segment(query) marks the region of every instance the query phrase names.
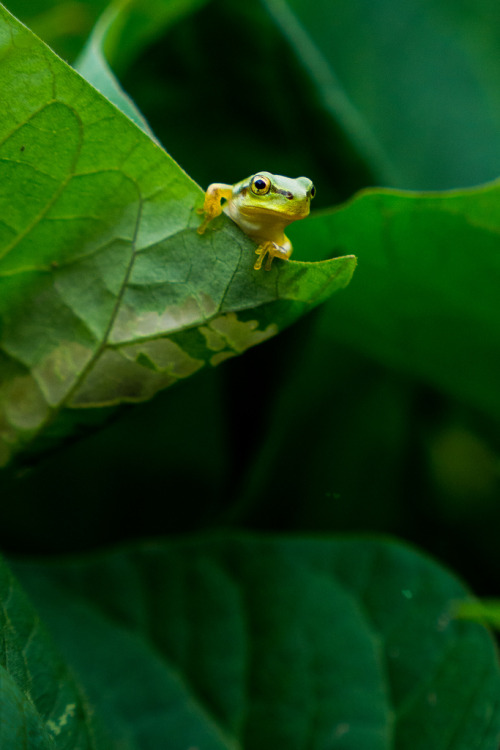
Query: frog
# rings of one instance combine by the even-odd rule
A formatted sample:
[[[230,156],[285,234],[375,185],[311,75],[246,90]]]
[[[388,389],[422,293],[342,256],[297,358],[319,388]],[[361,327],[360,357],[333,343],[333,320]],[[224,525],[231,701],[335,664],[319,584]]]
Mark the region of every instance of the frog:
[[[203,235],[209,223],[224,211],[248,236],[259,243],[255,251],[258,257],[254,265],[254,270],[260,270],[266,257],[265,270],[270,271],[274,257],[287,261],[292,253],[292,244],[284,232],[285,228],[294,221],[306,218],[310,211],[310,202],[315,196],[315,188],[311,180],[306,177],[290,178],[265,171],[261,171],[233,185],[218,183],[211,184],[206,191],[203,208],[198,211],[205,216],[197,230],[198,234]]]

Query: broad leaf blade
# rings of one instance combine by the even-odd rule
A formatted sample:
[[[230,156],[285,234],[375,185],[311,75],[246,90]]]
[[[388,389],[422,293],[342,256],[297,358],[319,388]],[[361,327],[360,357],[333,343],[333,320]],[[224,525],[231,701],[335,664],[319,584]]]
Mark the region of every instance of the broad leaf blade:
[[[360,258],[360,270],[351,294],[338,297],[323,317],[318,333],[331,342],[342,341],[372,356],[386,365],[399,368],[488,413],[500,417],[500,311],[498,293],[500,274],[500,254],[498,240],[500,228],[500,186],[495,183],[472,190],[437,194],[417,194],[375,190],[365,191],[337,210],[311,218],[308,237],[318,256],[332,252],[332,237],[336,252],[347,252],[355,246]],[[302,228],[297,225],[294,236],[302,237]]]
[[[365,750],[496,750],[500,736],[500,674],[492,639],[481,626],[452,620],[453,603],[467,595],[460,583],[438,566],[410,549],[389,542],[362,540],[264,539],[237,536],[208,541],[197,540],[151,545],[77,561],[44,565],[18,565],[17,570],[96,704],[113,721],[114,737],[133,736],[139,747],[158,747],[168,739],[172,749],[188,747],[196,727],[178,702],[166,709],[162,694],[147,706],[149,724],[143,724],[136,683],[122,678],[133,670],[142,675],[141,692],[161,684],[153,675],[179,674],[184,686],[184,708],[196,705],[208,731],[217,726],[222,747],[271,748],[285,744],[290,747],[341,747]],[[175,716],[180,717],[174,732],[168,734]]]
[[[105,739],[90,709],[84,692],[56,650],[41,621],[5,564],[0,560],[0,746],[6,750],[63,750],[70,747],[82,750],[104,750],[111,747]]]
[[[159,147],[5,11],[0,8],[0,97],[5,104],[0,117],[1,218],[0,240],[0,464],[40,434],[54,438],[71,431],[79,416],[60,413],[66,409],[110,406],[147,399],[162,388],[265,340],[350,280],[355,264],[354,258],[336,259],[318,264],[277,264],[271,273],[258,274],[252,270],[254,244],[224,217],[202,238],[195,233],[200,221],[195,211],[203,199],[199,188]]]

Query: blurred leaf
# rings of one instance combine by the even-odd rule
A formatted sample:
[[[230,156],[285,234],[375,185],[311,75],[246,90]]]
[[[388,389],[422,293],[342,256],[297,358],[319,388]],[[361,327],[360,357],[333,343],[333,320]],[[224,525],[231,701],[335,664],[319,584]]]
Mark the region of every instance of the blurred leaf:
[[[350,293],[334,301],[322,315],[318,335],[323,346],[335,346],[338,340],[366,353],[387,366],[402,370],[495,417],[500,418],[500,310],[498,302],[500,259],[498,236],[500,229],[500,185],[492,184],[474,190],[436,194],[414,194],[372,190],[364,192],[336,211],[313,216],[308,223],[308,246],[317,257],[355,250],[359,257],[359,272]],[[304,240],[303,229],[296,225],[292,236],[299,242]]]
[[[209,0],[141,0],[115,0],[104,15],[93,35],[95,39],[96,44],[100,46],[106,57],[113,67],[120,71],[132,64],[142,49],[156,39],[160,38],[168,28],[172,27],[181,19],[208,4]]]
[[[79,419],[86,423],[97,418],[89,407],[112,407],[120,403],[145,400],[172,383],[189,376],[208,363],[214,365],[266,339],[349,282],[356,262],[353,257],[312,264],[296,263],[276,264],[271,272],[255,273],[252,268],[254,244],[225,216],[202,238],[196,234],[201,191],[172,159],[5,11],[0,9],[0,97],[5,105],[0,121],[0,164],[2,168],[0,207],[0,465],[39,434],[54,440],[73,432]],[[86,409],[80,418],[74,410]]]
[[[70,747],[82,750],[93,750],[111,747],[98,727],[83,690],[57,652],[43,625],[4,562],[0,559],[0,745],[3,750],[63,750]]]
[[[314,320],[305,321],[300,327],[301,338],[297,340],[297,328],[293,330],[294,353],[289,356],[294,365],[275,372],[273,380],[278,384],[272,397],[272,409],[267,416],[265,433],[257,440],[253,460],[248,463],[238,485],[235,502],[228,508],[223,520],[237,526],[293,532],[303,530],[321,532],[367,529],[388,533],[408,534],[415,530],[411,497],[416,491],[414,474],[407,475],[408,457],[412,452],[415,435],[412,419],[415,395],[410,384],[350,351],[347,347],[319,339],[317,333],[319,320],[317,314]],[[401,507],[401,495],[405,496],[405,506]]]
[[[497,176],[500,157],[500,109],[498,105],[498,82],[500,75],[500,11],[498,5],[485,0],[473,4],[454,0],[412,0],[402,3],[395,0],[337,0],[320,0],[312,5],[308,0],[262,0],[308,71],[326,110],[339,122],[378,175],[377,181],[396,187],[427,189],[447,189],[491,180]]]
[[[354,749],[449,750],[497,750],[500,733],[500,676],[493,643],[481,626],[452,620],[450,609],[452,602],[467,595],[462,586],[433,562],[400,545],[379,541],[231,537],[210,540],[150,545],[71,562],[15,565],[17,570],[75,672],[79,675],[118,743],[126,739],[130,748],[159,747],[167,742],[173,750],[194,746],[256,748],[341,746]]]
[[[66,60],[70,61],[74,60],[80,51],[97,18],[107,4],[107,0],[30,0],[28,4],[25,0],[8,0],[5,7],[42,39],[58,54]]]
[[[491,446],[477,435],[460,425],[450,424],[434,433],[427,442],[429,467],[434,481],[439,490],[437,505],[451,517],[469,519],[470,524],[480,511],[482,516],[490,509],[498,508],[498,495],[500,487],[500,459]]]
[[[111,68],[110,63],[119,70],[125,65],[130,65],[142,47],[157,37],[175,21],[203,5],[208,0],[129,0],[118,0],[110,4],[99,20],[90,36],[86,46],[75,65],[76,69],[93,85],[138,125],[152,137],[152,132],[144,118],[133,102],[120,85]]]
[[[121,16],[121,6],[110,5],[96,25],[83,51],[75,63],[76,70],[90,83],[152,138],[154,136],[147,122],[132,100],[121,86],[110,67],[105,57],[104,50],[104,42],[110,28]]]

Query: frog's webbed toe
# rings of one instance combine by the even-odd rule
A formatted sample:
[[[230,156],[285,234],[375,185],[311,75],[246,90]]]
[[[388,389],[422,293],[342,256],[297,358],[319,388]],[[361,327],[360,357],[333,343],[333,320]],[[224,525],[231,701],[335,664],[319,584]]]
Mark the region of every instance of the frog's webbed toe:
[[[221,183],[212,183],[207,189],[205,195],[203,208],[197,209],[197,213],[204,216],[203,221],[196,231],[200,235],[204,233],[209,223],[221,214],[223,210],[221,203],[221,199],[230,200],[232,193],[232,186]]]

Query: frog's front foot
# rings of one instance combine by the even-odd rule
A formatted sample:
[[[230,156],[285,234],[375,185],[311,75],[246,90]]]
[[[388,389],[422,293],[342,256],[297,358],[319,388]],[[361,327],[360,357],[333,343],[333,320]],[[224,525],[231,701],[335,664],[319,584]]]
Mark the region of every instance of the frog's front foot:
[[[206,228],[210,222],[221,214],[223,209],[221,204],[221,200],[229,200],[232,194],[232,187],[221,183],[212,183],[208,188],[205,194],[204,203],[202,208],[197,209],[197,213],[204,216],[202,223],[197,230],[198,234],[204,234]]]
[[[290,256],[291,252],[273,242],[264,242],[255,251],[258,257],[254,265],[254,270],[259,270],[262,266],[264,259],[267,254],[267,258],[265,266],[265,271],[270,271],[274,257],[280,258],[284,260],[288,260]]]

